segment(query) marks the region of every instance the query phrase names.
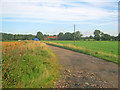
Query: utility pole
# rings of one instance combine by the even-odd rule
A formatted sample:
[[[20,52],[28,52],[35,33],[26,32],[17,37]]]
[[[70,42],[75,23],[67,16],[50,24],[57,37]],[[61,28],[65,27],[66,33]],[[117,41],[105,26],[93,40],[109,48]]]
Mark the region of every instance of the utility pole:
[[[75,23],[74,25],[74,46],[75,44]]]

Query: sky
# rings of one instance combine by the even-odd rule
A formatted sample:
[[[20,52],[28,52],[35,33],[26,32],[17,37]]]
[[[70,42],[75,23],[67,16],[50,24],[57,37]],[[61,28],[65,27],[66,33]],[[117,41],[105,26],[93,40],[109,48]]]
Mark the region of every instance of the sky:
[[[93,34],[94,30],[98,29],[105,33],[116,36],[118,33],[118,0],[98,0],[100,1],[94,0],[1,0],[0,3],[0,20],[2,24],[0,26],[2,27],[0,30],[0,32],[6,33],[17,34],[34,34],[34,35],[39,31],[40,31],[44,34],[50,34],[52,35],[57,34],[60,32],[64,32],[62,33],[69,32],[73,32],[74,28],[73,27],[75,23],[75,28],[77,32],[79,30],[84,36],[88,36]]]

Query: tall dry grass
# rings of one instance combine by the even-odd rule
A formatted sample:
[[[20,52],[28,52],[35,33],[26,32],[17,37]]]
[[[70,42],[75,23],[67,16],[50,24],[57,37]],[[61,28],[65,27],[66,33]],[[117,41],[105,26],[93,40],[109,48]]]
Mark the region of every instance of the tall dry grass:
[[[6,88],[33,88],[50,87],[54,87],[53,80],[55,80],[56,79],[58,74],[59,74],[58,69],[59,65],[58,65],[56,56],[55,55],[46,45],[47,44],[37,41],[27,41],[23,42],[3,42],[2,45],[3,46],[2,53],[3,58],[2,61],[2,69],[3,87]]]

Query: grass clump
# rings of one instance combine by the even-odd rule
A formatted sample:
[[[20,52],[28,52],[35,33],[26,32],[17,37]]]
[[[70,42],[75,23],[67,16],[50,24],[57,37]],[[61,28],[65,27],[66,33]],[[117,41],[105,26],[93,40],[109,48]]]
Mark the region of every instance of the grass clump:
[[[2,43],[3,47],[2,52],[3,50],[2,54],[3,58],[2,63],[2,72],[3,85],[2,83],[3,88],[42,88],[40,87],[45,88],[55,87],[53,83],[53,80],[57,80],[56,79],[59,73],[58,70],[59,65],[57,63],[57,59],[55,55],[46,45],[47,44],[37,41],[29,41],[25,42],[4,42]]]

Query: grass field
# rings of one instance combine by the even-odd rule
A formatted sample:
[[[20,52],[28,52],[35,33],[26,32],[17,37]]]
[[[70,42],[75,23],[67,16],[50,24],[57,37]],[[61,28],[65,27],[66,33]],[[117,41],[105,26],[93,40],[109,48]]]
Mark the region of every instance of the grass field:
[[[84,48],[91,49],[95,51],[103,51],[104,52],[113,54],[118,55],[118,41],[75,41],[75,46],[79,46]],[[74,41],[49,41],[52,42],[64,44],[69,44],[74,45]]]
[[[59,66],[57,62],[57,59],[55,55],[52,51],[52,50],[47,47],[46,44],[38,41],[25,41],[23,42],[2,42],[2,81],[3,79],[2,87],[5,88],[38,88],[45,87],[47,88],[54,87],[53,81],[54,79],[55,81],[58,76],[59,72],[58,73]]]
[[[47,43],[53,42],[51,44],[53,45],[59,46],[67,49],[72,49],[70,50],[76,51],[82,53],[83,53],[97,57],[103,59],[114,62],[114,63],[118,63],[118,41],[75,41],[75,47],[74,45],[74,41],[51,41],[47,41]]]

